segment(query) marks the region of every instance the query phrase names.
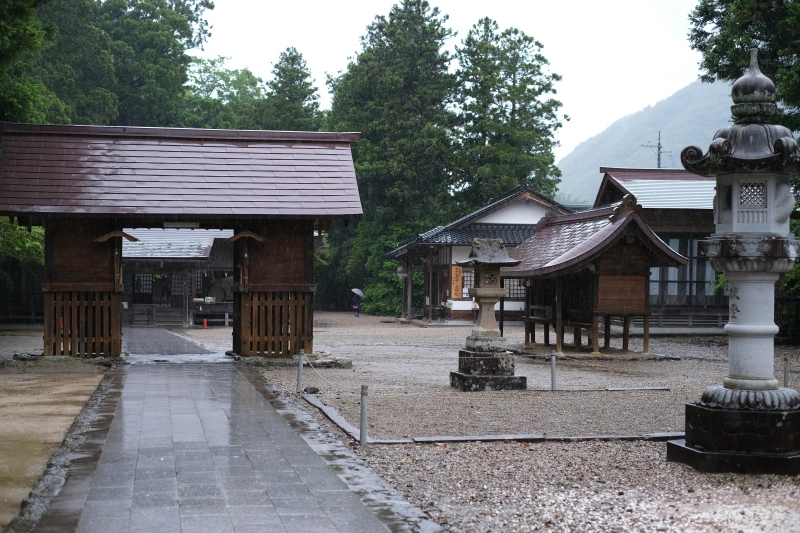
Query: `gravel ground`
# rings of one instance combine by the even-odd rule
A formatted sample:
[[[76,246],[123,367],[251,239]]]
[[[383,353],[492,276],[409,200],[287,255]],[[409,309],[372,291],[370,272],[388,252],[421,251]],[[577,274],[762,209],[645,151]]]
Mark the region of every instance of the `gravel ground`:
[[[373,445],[354,449],[366,464],[449,531],[685,531],[800,532],[800,477],[700,474],[683,465],[665,462],[666,444],[658,442],[590,441],[530,443],[505,442],[408,445]],[[305,369],[304,384],[321,388],[323,402],[333,406],[354,425],[358,426],[358,391],[362,383],[370,386],[370,436],[376,438],[443,435],[483,435],[501,433],[540,433],[570,436],[608,434],[624,435],[683,430],[683,404],[698,399],[705,386],[720,383],[726,372],[727,347],[725,337],[678,337],[650,339],[653,353],[681,357],[677,360],[622,360],[613,353],[605,359],[559,361],[559,392],[549,392],[550,365],[523,357],[516,357],[517,374],[528,376],[528,392],[463,393],[450,389],[448,377],[457,364],[457,350],[462,347],[470,328],[427,328],[389,323],[369,315],[356,319],[345,313],[316,313],[315,349],[353,361],[353,369]],[[181,332],[215,351],[230,346],[230,327]],[[292,368],[265,368],[263,377],[284,394],[294,394],[296,370]],[[796,348],[777,346],[776,351],[776,376],[782,376],[782,357],[791,358],[790,386],[800,383],[800,359]],[[656,387],[668,387],[670,391],[608,392],[607,387]],[[350,440],[311,406],[307,407],[321,425]],[[522,342],[522,327],[508,327],[505,334],[511,344]],[[641,349],[641,339],[632,339],[631,349]],[[611,347],[620,348],[621,341],[615,337]]]

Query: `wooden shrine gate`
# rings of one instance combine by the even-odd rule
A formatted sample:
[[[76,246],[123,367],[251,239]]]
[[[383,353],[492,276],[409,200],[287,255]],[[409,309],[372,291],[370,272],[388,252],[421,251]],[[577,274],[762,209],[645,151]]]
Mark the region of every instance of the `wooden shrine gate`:
[[[234,229],[234,312],[233,349],[240,355],[284,356],[313,351],[314,233],[328,228],[332,219],[355,219],[362,214],[350,144],[358,141],[359,133],[276,132],[170,128],[144,128],[13,124],[0,122],[0,214],[21,225],[45,227],[44,354],[83,357],[122,355],[122,238],[137,240],[123,232],[123,228]]]

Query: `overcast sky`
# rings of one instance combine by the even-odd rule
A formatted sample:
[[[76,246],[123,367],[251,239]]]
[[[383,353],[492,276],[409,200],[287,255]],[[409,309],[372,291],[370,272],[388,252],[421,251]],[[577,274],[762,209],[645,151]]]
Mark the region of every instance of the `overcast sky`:
[[[472,25],[485,15],[495,19],[501,28],[516,27],[544,44],[543,52],[550,62],[550,70],[564,77],[557,88],[563,112],[572,117],[556,135],[562,146],[556,150],[557,160],[566,155],[579,143],[600,132],[617,119],[656,103],[697,79],[699,55],[688,47],[688,14],[698,0],[496,0],[484,1],[462,0],[429,0],[449,17],[448,25],[459,34],[449,44],[450,50],[463,39]],[[396,0],[308,0],[293,2],[266,0],[216,0],[216,8],[206,15],[213,26],[212,36],[200,55],[204,57],[229,56],[228,68],[247,68],[266,80],[281,51],[292,45],[303,54],[319,89],[322,107],[329,108],[330,99],[325,82],[326,74],[334,75],[346,69],[349,57],[354,57],[361,48],[359,39],[376,15],[386,15]]]

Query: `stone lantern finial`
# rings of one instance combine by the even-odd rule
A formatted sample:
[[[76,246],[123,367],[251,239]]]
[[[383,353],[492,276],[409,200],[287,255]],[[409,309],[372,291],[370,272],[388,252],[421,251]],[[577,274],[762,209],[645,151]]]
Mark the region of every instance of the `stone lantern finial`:
[[[756,49],[752,49],[748,71],[733,84],[731,91],[734,104],[730,109],[737,122],[764,122],[777,111],[776,98],[776,86],[768,77],[763,74],[759,68]]]

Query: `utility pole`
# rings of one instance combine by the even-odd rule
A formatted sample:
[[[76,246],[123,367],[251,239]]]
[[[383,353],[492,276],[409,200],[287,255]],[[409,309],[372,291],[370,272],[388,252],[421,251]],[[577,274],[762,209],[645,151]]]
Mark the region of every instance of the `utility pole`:
[[[661,136],[661,132],[659,129],[658,134],[658,145],[648,144],[644,144],[640,146],[644,147],[655,148],[654,152],[656,153],[657,157],[657,168],[661,168],[661,159],[662,153],[671,155],[673,151],[662,151]]]

